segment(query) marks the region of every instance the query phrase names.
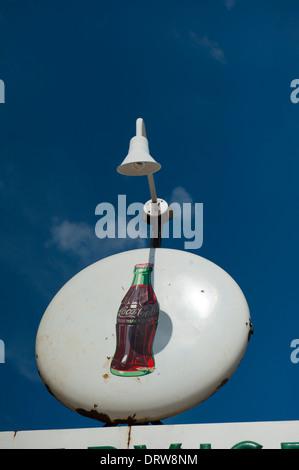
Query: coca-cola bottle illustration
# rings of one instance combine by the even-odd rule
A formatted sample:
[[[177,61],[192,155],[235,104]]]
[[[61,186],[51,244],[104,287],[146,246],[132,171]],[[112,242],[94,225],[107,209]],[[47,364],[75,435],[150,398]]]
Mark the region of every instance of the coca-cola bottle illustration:
[[[116,348],[110,369],[113,374],[119,376],[139,376],[151,373],[154,369],[154,360],[152,348],[158,321],[159,309],[156,296],[151,285],[151,273],[153,268],[153,264],[148,263],[144,264],[137,264],[134,268],[134,276],[132,284],[122,301],[117,315],[116,332]]]

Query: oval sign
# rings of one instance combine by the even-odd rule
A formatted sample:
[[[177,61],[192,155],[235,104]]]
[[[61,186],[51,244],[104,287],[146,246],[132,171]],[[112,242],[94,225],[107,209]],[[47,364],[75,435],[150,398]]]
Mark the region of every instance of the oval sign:
[[[236,282],[223,270],[212,262],[188,252],[160,248],[133,250],[108,257],[91,265],[74,276],[56,295],[49,305],[39,325],[36,340],[36,360],[40,375],[47,388],[58,400],[71,409],[83,415],[108,423],[137,423],[157,421],[182,412],[197,405],[218,390],[231,376],[239,364],[246,350],[251,331],[250,313],[245,297]]]

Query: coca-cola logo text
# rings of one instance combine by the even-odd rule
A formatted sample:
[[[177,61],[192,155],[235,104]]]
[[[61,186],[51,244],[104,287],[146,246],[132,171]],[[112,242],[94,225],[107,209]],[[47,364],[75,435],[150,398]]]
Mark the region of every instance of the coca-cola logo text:
[[[133,317],[138,319],[145,318],[154,317],[157,313],[158,308],[156,304],[151,304],[149,305],[143,305],[141,308],[128,306],[121,307],[119,310],[118,315],[121,318]]]

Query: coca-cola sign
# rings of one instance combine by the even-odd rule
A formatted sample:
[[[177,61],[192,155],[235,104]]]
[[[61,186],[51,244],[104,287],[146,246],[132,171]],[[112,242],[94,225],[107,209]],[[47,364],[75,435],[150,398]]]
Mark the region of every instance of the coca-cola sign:
[[[152,349],[158,321],[159,309],[157,299],[151,284],[151,273],[153,269],[153,263],[135,265],[133,282],[123,299],[117,316],[116,333],[116,348],[110,369],[111,373],[115,375],[128,377],[145,375],[154,371],[154,358]]]
[[[124,317],[126,318],[130,317],[134,319],[138,318],[138,320],[145,318],[152,317],[156,315],[158,309],[156,305],[145,305],[140,308],[136,307],[138,306],[131,305],[130,307],[125,306],[125,307],[120,308],[118,312],[118,317],[120,318]]]
[[[252,331],[249,309],[242,291],[233,279],[217,265],[199,256],[186,252],[159,248],[135,250],[111,256],[95,263],[74,276],[56,295],[48,307],[41,320],[36,339],[36,357],[39,373],[49,392],[68,407],[81,414],[108,423],[143,423],[160,420],[195,406],[221,388],[231,376],[239,364],[246,350]],[[46,407],[47,396],[45,391],[44,399]]]

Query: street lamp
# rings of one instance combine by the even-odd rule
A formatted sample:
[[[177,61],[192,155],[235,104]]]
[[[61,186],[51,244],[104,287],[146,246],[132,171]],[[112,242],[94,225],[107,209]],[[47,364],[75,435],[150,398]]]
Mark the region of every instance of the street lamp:
[[[163,224],[171,220],[173,213],[172,209],[168,205],[166,201],[160,198],[157,198],[153,174],[154,173],[160,170],[161,166],[149,153],[149,147],[144,122],[142,118],[138,118],[136,122],[136,135],[130,141],[128,154],[122,163],[117,169],[118,173],[130,176],[147,176],[150,191],[151,199],[145,203],[144,207],[143,218],[148,224],[152,226],[151,241],[151,247],[158,248],[161,246],[162,229]]]

